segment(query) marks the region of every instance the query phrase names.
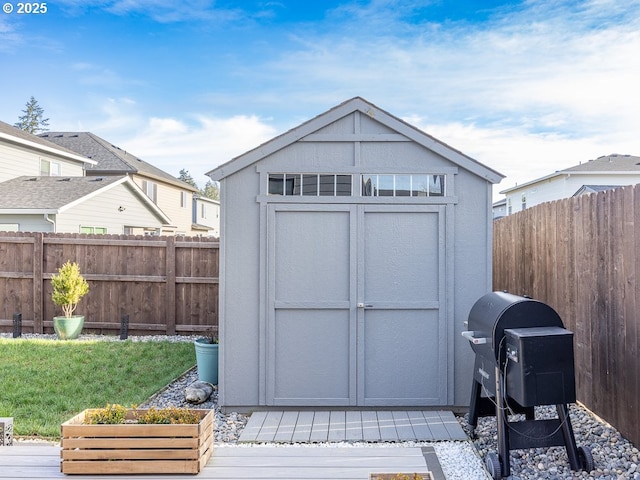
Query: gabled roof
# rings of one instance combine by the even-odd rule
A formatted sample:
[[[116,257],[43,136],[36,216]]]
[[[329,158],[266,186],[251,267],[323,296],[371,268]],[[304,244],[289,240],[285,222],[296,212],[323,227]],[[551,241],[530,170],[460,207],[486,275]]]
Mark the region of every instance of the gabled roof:
[[[590,160],[586,162],[582,162],[575,166],[554,172],[550,174],[501,191],[500,194],[507,194],[556,177],[566,177],[572,175],[598,176],[611,175],[640,175],[640,157],[627,154],[609,154],[611,155],[602,156],[594,160]]]
[[[574,197],[579,196],[584,194],[595,193],[614,189],[620,187],[620,185],[582,185],[573,195]]]
[[[505,176],[497,172],[402,120],[392,115],[360,97],[354,97],[322,114],[247,152],[206,173],[214,180],[220,180],[282,149],[340,119],[357,111],[369,116],[382,124],[445,158],[455,164],[493,183],[498,183]]]
[[[85,156],[80,155],[76,152],[58,145],[36,135],[31,134],[10,125],[4,122],[0,121],[0,140],[1,140],[44,152],[57,155],[64,158],[89,165],[97,163]]]
[[[0,214],[55,214],[62,213],[66,210],[108,190],[120,184],[126,184],[140,200],[166,224],[170,222],[169,218],[159,209],[129,177],[125,176],[90,177],[22,176],[0,183]]]
[[[90,132],[48,132],[40,134],[42,138],[73,151],[86,156],[97,162],[95,166],[87,169],[87,175],[102,175],[137,174],[175,185],[183,189],[196,192],[196,188],[120,148]]]

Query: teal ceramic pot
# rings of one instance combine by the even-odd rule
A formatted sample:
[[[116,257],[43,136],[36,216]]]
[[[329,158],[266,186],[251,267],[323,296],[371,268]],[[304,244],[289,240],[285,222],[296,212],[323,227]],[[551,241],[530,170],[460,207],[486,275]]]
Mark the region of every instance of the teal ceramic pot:
[[[198,376],[199,380],[210,383],[214,385],[218,385],[218,344],[212,344],[208,342],[208,339],[202,338],[194,342],[196,354]]]
[[[81,332],[84,324],[84,316],[78,315],[69,317],[61,316],[52,318],[55,332],[59,339],[66,340],[77,339]]]

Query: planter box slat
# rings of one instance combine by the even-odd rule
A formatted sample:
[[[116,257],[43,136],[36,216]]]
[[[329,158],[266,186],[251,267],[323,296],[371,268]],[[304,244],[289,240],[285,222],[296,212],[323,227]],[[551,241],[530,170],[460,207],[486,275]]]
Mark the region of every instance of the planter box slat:
[[[68,463],[62,473],[69,474],[147,474],[153,473],[190,474],[198,474],[203,466],[198,461],[176,460],[177,461],[164,460],[130,461],[125,460],[121,461],[76,461]]]
[[[67,474],[112,474],[199,473],[211,456],[213,449],[213,427],[214,417],[213,410],[193,410],[202,418],[198,424],[188,425],[154,425],[130,423],[117,425],[83,425],[86,416],[91,410],[86,410],[61,425],[61,472]],[[127,415],[129,419],[133,419],[133,412],[129,411]],[[144,415],[145,409],[138,412]]]
[[[103,449],[98,451],[78,450],[63,450],[61,457],[64,460],[102,460],[117,459],[121,460],[134,459],[157,459],[161,457],[168,460],[179,459],[198,459],[200,455],[199,450],[186,450],[186,451],[166,449],[137,449],[133,450],[119,449]]]
[[[151,438],[135,437],[133,438],[117,435],[110,437],[102,437],[98,438],[90,437],[64,438],[64,448],[89,448],[93,449],[104,448],[113,448],[113,441],[116,437],[118,440],[117,448],[130,448],[134,449],[145,448],[164,449],[168,448],[179,449],[193,449],[198,447],[199,442],[199,438]]]

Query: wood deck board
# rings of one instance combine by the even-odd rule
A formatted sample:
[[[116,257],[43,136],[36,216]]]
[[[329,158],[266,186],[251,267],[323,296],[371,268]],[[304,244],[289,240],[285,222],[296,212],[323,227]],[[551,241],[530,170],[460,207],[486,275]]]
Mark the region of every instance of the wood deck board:
[[[388,446],[365,448],[361,447],[347,448],[332,447],[322,448],[311,446],[267,447],[257,445],[253,447],[216,446],[212,458],[196,478],[203,479],[232,480],[278,480],[282,479],[303,480],[367,480],[369,473],[398,472],[402,471],[423,473],[430,470],[421,447],[400,447]],[[0,478],[47,480],[69,478],[76,480],[104,480],[105,475],[80,475],[66,476],[60,472],[60,446],[16,446],[14,447],[0,447]],[[186,478],[186,475],[143,475],[144,480],[152,480]]]
[[[289,443],[358,441],[375,442],[458,440],[467,440],[466,435],[453,414],[447,411],[379,410],[349,411],[305,411],[297,412],[291,411],[281,412],[275,411],[255,413],[251,416],[239,442],[272,442]]]

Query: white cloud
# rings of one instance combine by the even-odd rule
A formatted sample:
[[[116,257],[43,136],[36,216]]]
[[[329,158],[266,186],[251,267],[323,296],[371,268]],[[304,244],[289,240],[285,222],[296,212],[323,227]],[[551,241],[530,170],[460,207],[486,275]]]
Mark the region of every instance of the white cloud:
[[[256,116],[239,115],[228,118],[219,118],[204,116],[197,116],[194,123],[189,123],[173,118],[151,118],[145,127],[138,130],[134,136],[122,140],[120,146],[133,154],[175,176],[184,168],[188,170],[201,188],[210,179],[204,174],[219,165],[257,146],[276,135],[275,130]]]

